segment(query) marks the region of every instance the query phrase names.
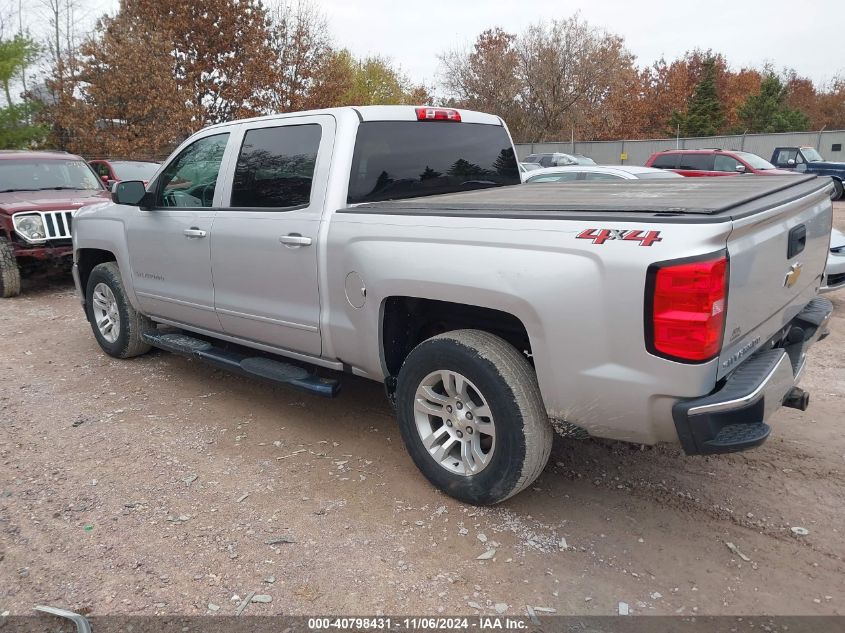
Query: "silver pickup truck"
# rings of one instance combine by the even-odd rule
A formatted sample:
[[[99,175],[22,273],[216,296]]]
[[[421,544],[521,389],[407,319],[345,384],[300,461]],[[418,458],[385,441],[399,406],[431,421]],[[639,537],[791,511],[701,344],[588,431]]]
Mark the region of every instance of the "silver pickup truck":
[[[471,111],[425,107],[373,106],[276,115],[212,126],[185,140],[147,185],[124,181],[113,187],[113,201],[80,209],[73,221],[74,278],[95,338],[106,353],[124,359],[156,347],[324,396],[336,396],[344,373],[383,382],[411,457],[429,481],[457,499],[480,504],[500,502],[528,486],[542,472],[550,453],[554,426],[580,429],[594,436],[640,443],[679,442],[688,455],[737,451],[761,444],[769,434],[768,417],[781,405],[805,409],[809,396],[797,386],[809,345],[826,335],[832,304],[818,296],[831,232],[830,180],[807,176],[721,178],[522,185],[511,139],[501,118]]]

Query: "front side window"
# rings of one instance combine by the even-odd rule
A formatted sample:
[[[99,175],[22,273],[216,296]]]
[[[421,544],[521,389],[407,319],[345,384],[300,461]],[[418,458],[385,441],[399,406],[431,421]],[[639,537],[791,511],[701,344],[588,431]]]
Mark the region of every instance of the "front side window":
[[[102,190],[102,183],[88,164],[81,160],[51,159],[31,159],[17,160],[10,158],[0,161],[0,192],[58,190]]]
[[[187,146],[164,170],[159,180],[155,206],[162,207],[197,208],[212,207],[217,178],[229,135],[225,133],[202,138]]]
[[[741,164],[735,159],[729,156],[723,155],[716,155],[714,162],[714,171],[723,172],[737,172],[737,166]]]
[[[796,161],[798,153],[797,150],[779,150],[776,159],[776,164],[783,166],[789,166],[789,160]]]
[[[317,124],[305,124],[247,130],[236,166],[231,199],[231,207],[270,208],[283,208],[300,207],[309,205],[313,177],[321,135],[321,126]]]
[[[350,173],[348,204],[401,199],[521,183],[516,157],[506,129],[500,125],[444,122],[394,121],[369,121],[359,125]]]

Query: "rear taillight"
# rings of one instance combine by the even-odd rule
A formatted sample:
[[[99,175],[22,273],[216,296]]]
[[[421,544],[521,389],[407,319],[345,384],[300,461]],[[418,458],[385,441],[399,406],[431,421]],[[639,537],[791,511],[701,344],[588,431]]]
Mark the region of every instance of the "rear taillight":
[[[651,353],[682,362],[705,362],[717,356],[721,348],[724,328],[728,281],[728,261],[725,252],[716,255],[673,263],[669,262],[650,266],[646,291],[646,344]]]
[[[448,121],[461,122],[461,115],[457,110],[444,108],[418,107],[416,110],[417,119],[421,121]]]

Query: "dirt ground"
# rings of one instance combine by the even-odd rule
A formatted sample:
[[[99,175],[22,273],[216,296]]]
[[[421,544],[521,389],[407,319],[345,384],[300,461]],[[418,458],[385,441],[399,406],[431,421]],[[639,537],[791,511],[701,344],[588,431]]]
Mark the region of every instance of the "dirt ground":
[[[635,614],[845,614],[845,419],[845,290],[829,295],[837,307],[830,338],[814,347],[802,385],[813,394],[809,411],[780,410],[773,418],[773,437],[760,449],[736,455],[689,458],[673,447],[650,448],[589,440],[557,440],[549,465],[534,487],[495,508],[477,508],[458,503],[433,489],[411,463],[379,384],[347,378],[340,399],[326,400],[247,380],[159,351],[131,361],[115,361],[99,351],[69,282],[63,280],[0,303],[0,612],[28,614],[35,604],[48,604],[93,614],[231,614],[252,591],[273,601],[248,605],[245,614],[467,614],[496,612],[523,616],[527,605],[556,609],[559,614],[615,614],[621,601]],[[845,202],[837,205],[837,225],[845,229]],[[476,560],[487,550],[496,550],[492,560]],[[794,536],[794,525],[808,529],[807,536]]]

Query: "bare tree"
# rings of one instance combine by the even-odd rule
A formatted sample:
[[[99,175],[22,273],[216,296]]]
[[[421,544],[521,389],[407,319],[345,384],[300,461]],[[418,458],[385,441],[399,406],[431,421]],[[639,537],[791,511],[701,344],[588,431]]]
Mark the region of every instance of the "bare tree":
[[[270,108],[276,112],[295,111],[303,108],[319,74],[323,63],[330,55],[332,51],[331,41],[327,20],[316,5],[307,0],[279,0],[269,11],[270,21],[270,44],[276,58],[275,63],[279,78],[276,87],[271,96]]]
[[[625,48],[622,38],[591,26],[576,15],[567,19],[544,22],[531,26],[518,37],[498,29],[485,31],[478,37],[472,51],[447,53],[441,56],[441,81],[447,92],[461,104],[491,111],[504,116],[517,139],[543,140],[568,136],[578,121],[587,119],[591,111],[604,107],[609,95],[633,75],[633,57]]]

